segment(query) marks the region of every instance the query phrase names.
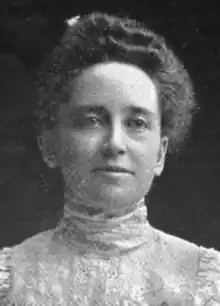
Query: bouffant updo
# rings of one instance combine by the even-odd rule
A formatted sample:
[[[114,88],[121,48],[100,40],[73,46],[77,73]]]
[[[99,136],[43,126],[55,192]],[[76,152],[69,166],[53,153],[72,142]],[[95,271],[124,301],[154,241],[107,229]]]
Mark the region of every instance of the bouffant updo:
[[[40,93],[39,109],[40,111],[39,121],[42,128],[50,128],[55,124],[57,107],[60,103],[68,102],[68,84],[85,69],[95,64],[114,61],[136,65],[152,78],[153,82],[157,85],[158,91],[161,115],[161,133],[169,138],[169,153],[176,151],[188,133],[194,111],[196,107],[193,88],[189,75],[181,62],[173,52],[167,45],[164,39],[149,29],[143,24],[133,19],[125,17],[120,17],[98,12],[93,12],[80,18],[78,17],[69,20],[66,30],[58,46],[57,45],[45,63],[40,70],[38,82],[38,86]]]

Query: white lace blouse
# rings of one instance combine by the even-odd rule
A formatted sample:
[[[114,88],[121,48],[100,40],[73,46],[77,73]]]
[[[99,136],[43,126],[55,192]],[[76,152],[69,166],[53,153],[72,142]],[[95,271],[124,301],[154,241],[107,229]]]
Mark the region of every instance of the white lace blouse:
[[[66,210],[63,218],[57,228],[39,234],[26,240],[20,244],[10,248],[5,248],[0,251],[0,305],[17,305],[21,306],[36,305],[53,306],[57,305],[68,306],[136,306],[165,306],[184,305],[189,306],[220,305],[220,253],[212,249],[203,248],[176,237],[164,233],[152,227],[145,218],[143,206],[119,220],[109,222],[107,227],[101,222],[91,223],[77,218]]]

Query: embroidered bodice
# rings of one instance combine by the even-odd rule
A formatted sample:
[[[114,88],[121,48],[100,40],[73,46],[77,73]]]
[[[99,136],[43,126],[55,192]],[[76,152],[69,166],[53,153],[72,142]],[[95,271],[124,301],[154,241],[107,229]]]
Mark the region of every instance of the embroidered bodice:
[[[196,306],[209,305],[220,305],[220,253],[214,250],[200,247],[176,237],[164,233],[153,228],[146,219],[146,209],[143,203],[139,203],[135,210],[123,217],[112,219],[108,222],[102,218],[84,218],[80,215],[72,214],[71,210],[66,207],[63,219],[56,228],[39,234],[12,248],[4,248],[0,253],[0,305],[48,305],[104,306],[112,305],[131,306],[137,305],[141,306],[192,305]]]

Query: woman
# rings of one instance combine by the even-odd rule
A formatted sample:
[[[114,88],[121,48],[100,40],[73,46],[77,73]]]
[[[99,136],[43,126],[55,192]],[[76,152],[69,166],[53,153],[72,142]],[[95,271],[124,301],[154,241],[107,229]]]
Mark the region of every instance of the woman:
[[[48,166],[60,168],[65,184],[65,199],[64,216],[56,228],[39,234],[14,247],[2,249],[0,257],[1,277],[1,305],[133,305],[220,305],[220,255],[216,250],[203,248],[155,229],[148,223],[144,198],[149,192],[153,179],[162,173],[167,153],[174,150],[187,133],[195,106],[192,89],[188,74],[173,53],[166,45],[163,39],[136,21],[100,13],[93,13],[71,21],[61,43],[54,51],[41,85],[42,100],[41,105],[45,111],[40,118],[43,126],[39,142],[44,159]]]

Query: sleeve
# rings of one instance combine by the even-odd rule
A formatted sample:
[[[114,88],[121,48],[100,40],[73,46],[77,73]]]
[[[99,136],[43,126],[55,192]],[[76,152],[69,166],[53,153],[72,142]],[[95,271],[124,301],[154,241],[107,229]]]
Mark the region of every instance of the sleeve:
[[[1,306],[5,305],[9,305],[8,300],[10,292],[11,286],[11,275],[10,271],[11,271],[10,265],[11,257],[11,249],[9,248],[4,248],[0,250],[0,304]]]
[[[196,286],[196,301],[195,306],[201,306],[205,305],[208,306],[220,306],[220,252],[213,249],[208,249],[201,247],[199,249],[198,270]]]

